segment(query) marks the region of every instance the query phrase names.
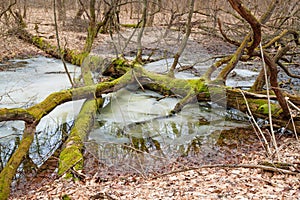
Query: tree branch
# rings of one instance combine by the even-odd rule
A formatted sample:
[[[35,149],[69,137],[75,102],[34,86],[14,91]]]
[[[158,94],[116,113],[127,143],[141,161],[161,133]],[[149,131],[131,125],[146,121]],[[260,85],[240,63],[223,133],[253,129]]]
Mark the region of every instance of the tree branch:
[[[249,23],[252,29],[253,35],[252,41],[250,46],[246,49],[248,49],[248,55],[251,55],[254,50],[259,44],[261,40],[261,26],[259,22],[251,13],[248,9],[244,7],[241,1],[242,0],[228,0],[232,7],[234,9]]]
[[[288,170],[275,167],[268,166],[259,164],[216,164],[214,165],[203,165],[199,167],[193,167],[185,169],[181,169],[169,172],[159,175],[152,177],[152,179],[156,179],[169,175],[183,172],[197,170],[207,168],[245,168],[256,169],[260,169],[268,171],[277,172],[286,174],[295,175],[300,174],[297,172],[295,172]]]
[[[8,11],[12,9],[10,8],[16,4],[16,0],[13,1],[15,2],[13,2],[4,10],[0,13],[0,18]]]

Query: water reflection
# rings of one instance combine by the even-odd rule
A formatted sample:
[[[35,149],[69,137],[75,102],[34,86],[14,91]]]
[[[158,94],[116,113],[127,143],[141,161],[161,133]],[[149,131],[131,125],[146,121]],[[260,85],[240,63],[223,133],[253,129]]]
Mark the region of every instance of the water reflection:
[[[5,70],[0,71],[0,108],[16,108],[20,107],[25,108],[40,102],[51,93],[63,89],[69,88],[70,84],[64,71],[63,65],[61,61],[57,59],[42,57],[38,57],[22,60],[13,60],[0,67]],[[49,114],[41,120],[37,128],[33,144],[31,146],[29,155],[27,155],[20,169],[31,169],[35,170],[37,166],[40,166],[57,148],[61,144],[62,140],[71,127],[74,118],[79,111],[82,101],[74,101],[59,106]],[[0,122],[0,171],[18,146],[23,134],[24,126],[24,122],[20,121],[11,121],[7,122]],[[68,68],[73,76],[77,76],[79,71],[78,67],[68,64]]]
[[[97,118],[98,123],[94,130],[89,134],[89,139],[86,143],[87,150],[95,156],[102,162],[110,166],[121,167],[127,166],[134,169],[145,171],[158,167],[162,164],[179,156],[195,154],[201,150],[203,144],[211,143],[216,145],[217,139],[217,135],[223,130],[239,127],[248,126],[247,117],[243,114],[235,110],[229,110],[213,104],[208,104],[198,103],[186,105],[181,112],[174,116],[170,117],[164,117],[176,104],[179,100],[175,98],[162,98],[159,94],[148,91],[144,92],[140,91],[129,91],[124,89],[113,94],[116,96],[110,96],[110,101],[101,111]],[[235,119],[230,117],[235,115]]]

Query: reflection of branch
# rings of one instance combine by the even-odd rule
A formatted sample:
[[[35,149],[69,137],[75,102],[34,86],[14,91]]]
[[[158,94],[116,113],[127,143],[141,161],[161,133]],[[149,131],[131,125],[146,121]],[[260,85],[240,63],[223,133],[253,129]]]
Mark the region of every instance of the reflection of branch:
[[[112,142],[102,142],[105,144],[119,145],[124,147],[125,148],[131,149],[132,150],[138,153],[141,153],[149,155],[151,157],[158,159],[165,159],[165,157],[163,157],[155,155],[149,153],[136,148],[129,145],[123,144]],[[88,148],[85,149],[88,150]],[[93,155],[92,152],[91,155]]]

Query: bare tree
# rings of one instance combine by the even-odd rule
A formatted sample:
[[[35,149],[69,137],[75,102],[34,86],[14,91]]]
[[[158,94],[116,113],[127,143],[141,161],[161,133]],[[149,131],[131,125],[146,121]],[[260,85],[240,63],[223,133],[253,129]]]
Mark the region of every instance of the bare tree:
[[[57,0],[58,17],[59,22],[60,21],[63,21],[63,24],[66,19],[66,11],[65,4],[65,0]]]
[[[137,49],[136,61],[140,63],[142,63],[142,38],[147,21],[147,0],[140,0],[142,1],[142,5],[143,7],[142,12],[141,27],[138,34],[137,41],[138,46]]]
[[[169,72],[169,75],[173,77],[174,77],[174,71],[178,63],[179,59],[185,48],[187,44],[192,28],[192,18],[194,11],[194,4],[195,0],[190,0],[189,7],[189,11],[187,19],[185,31],[185,35],[184,36],[177,52],[174,57],[174,60]]]

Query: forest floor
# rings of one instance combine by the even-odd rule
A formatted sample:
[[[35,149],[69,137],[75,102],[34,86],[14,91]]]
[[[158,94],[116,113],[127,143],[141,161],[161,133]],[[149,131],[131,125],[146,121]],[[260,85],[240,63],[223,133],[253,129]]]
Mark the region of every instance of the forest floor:
[[[91,154],[86,154],[86,162],[84,170],[79,174],[75,173],[80,177],[78,181],[67,180],[63,177],[57,177],[56,173],[40,175],[24,180],[20,180],[19,183],[12,188],[13,191],[10,199],[61,199],[67,196],[73,199],[169,199],[276,199],[300,199],[300,179],[299,175],[300,165],[300,146],[298,141],[291,135],[277,135],[277,140],[281,162],[291,164],[286,168],[298,173],[295,175],[271,171],[264,169],[263,162],[272,162],[274,158],[266,157],[265,150],[252,129],[240,129],[228,134],[228,138],[221,139],[213,146],[203,145],[197,153],[187,156],[179,157],[172,162],[162,167],[158,170],[146,173],[138,173],[134,170],[123,169],[105,166],[99,160],[94,158]]]
[[[233,131],[229,136],[219,140],[214,146],[203,146],[198,153],[178,158],[159,169],[148,173],[138,173],[134,170],[123,172],[119,169],[115,169],[104,165],[90,154],[86,153],[87,162],[85,168],[79,175],[79,180],[75,181],[67,180],[63,177],[59,177],[54,173],[39,175],[26,179],[21,179],[12,186],[12,193],[10,199],[62,199],[68,197],[72,199],[300,199],[300,143],[293,134],[276,134],[279,151],[280,162],[290,164],[286,167],[297,174],[295,175],[267,170],[262,163],[276,161],[275,154],[269,157],[253,129],[246,129]],[[29,57],[41,55],[47,56],[44,52],[29,44],[25,43],[14,36],[0,37],[0,61],[5,62],[7,59]],[[82,49],[85,35],[79,31],[61,31],[61,38],[66,38],[64,45],[71,49]],[[212,44],[210,37],[201,38],[202,45],[208,52],[216,54],[226,54],[233,49],[217,38]],[[51,37],[53,30],[49,32],[40,25],[40,32],[48,32],[42,35],[55,45],[55,40]],[[99,46],[109,35],[100,35],[95,43],[95,48]],[[35,24],[31,21],[29,28]]]

